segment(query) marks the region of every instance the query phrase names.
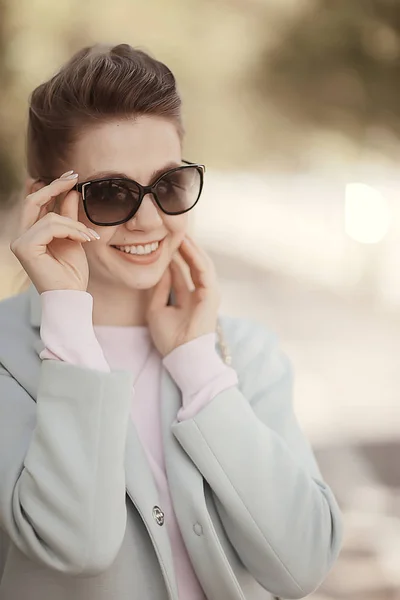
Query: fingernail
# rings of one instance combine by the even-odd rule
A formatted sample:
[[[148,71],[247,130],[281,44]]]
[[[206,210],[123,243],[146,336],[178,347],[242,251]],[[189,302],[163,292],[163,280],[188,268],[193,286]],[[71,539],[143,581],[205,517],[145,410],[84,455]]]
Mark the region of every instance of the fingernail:
[[[78,174],[74,173],[73,174],[63,177],[63,180],[72,180],[78,178]]]
[[[89,235],[83,232],[79,232],[83,239],[85,239],[87,241],[92,241]]]
[[[100,235],[95,231],[92,229],[88,228],[88,232],[92,235],[97,239],[99,240],[100,239]]]
[[[64,173],[60,176],[60,178],[64,178],[69,175],[73,174],[74,172],[75,171],[72,170],[68,171]]]

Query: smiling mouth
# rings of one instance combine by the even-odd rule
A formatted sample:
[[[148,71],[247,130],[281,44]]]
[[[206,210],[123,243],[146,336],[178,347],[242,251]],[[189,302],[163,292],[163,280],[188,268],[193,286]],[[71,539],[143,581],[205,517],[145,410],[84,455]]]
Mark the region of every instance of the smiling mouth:
[[[160,246],[162,242],[156,241],[158,242],[153,242],[145,244],[131,245],[121,245],[123,246],[118,245],[112,246],[122,252],[133,255],[138,256],[147,256],[152,254],[157,251]]]
[[[158,260],[162,252],[164,238],[163,240],[147,244],[131,245],[115,245],[111,246],[123,260],[127,260],[129,262],[145,265],[150,264]]]

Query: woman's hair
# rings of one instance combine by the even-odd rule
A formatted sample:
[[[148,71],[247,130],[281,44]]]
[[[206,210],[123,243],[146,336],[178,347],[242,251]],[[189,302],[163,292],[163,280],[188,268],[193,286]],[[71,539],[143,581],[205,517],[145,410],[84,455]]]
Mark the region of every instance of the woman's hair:
[[[96,45],[79,50],[52,78],[35,89],[30,99],[27,142],[27,162],[28,174],[35,179],[57,177],[67,165],[69,151],[75,142],[84,131],[97,123],[102,123],[114,119],[133,118],[143,115],[163,117],[176,123],[179,134],[183,135],[181,116],[181,101],[172,72],[163,64],[142,51],[134,48],[126,43],[115,46]]]

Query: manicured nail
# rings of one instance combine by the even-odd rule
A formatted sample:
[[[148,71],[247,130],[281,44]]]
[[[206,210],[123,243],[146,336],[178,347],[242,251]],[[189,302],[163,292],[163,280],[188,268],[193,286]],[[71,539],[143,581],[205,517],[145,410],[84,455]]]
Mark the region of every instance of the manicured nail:
[[[78,174],[74,173],[73,174],[63,177],[63,180],[72,180],[78,178]]]
[[[60,178],[64,178],[69,175],[73,174],[74,172],[75,171],[72,170],[68,171],[64,173],[60,176]]]
[[[79,232],[82,238],[86,240],[87,241],[92,241],[91,237],[87,234],[83,232]]]
[[[88,228],[88,232],[94,237],[98,240],[100,239],[100,235],[95,231],[92,229]]]

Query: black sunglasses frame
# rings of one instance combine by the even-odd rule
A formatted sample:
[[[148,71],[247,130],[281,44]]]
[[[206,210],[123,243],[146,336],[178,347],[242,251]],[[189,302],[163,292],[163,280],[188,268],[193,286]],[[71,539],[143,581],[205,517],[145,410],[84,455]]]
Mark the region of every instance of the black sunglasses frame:
[[[204,181],[204,175],[206,168],[204,164],[193,163],[186,160],[181,161],[186,164],[167,171],[160,175],[152,185],[148,186],[143,186],[134,180],[126,178],[115,178],[109,177],[76,184],[72,189],[78,191],[82,196],[85,213],[89,221],[96,225],[104,227],[109,226],[114,226],[122,224],[130,220],[136,213],[140,207],[145,195],[152,193],[157,205],[164,214],[175,216],[186,213],[193,209],[199,200],[203,189]],[[138,186],[140,193],[138,206],[128,217],[116,222],[108,223],[95,222],[88,214],[85,196],[85,186],[98,181],[127,181]],[[183,211],[176,213],[171,213],[164,210],[161,205],[157,197],[155,186],[168,174],[184,168],[194,168],[198,170],[200,177],[200,189],[195,203],[189,208]],[[34,181],[48,184],[52,182],[55,178],[39,177]]]
[[[134,180],[126,178],[118,178],[108,177],[89,181],[77,184],[73,189],[77,190],[82,196],[85,213],[89,221],[98,226],[106,227],[107,226],[116,226],[127,222],[135,216],[139,209],[143,201],[144,197],[151,193],[157,205],[164,214],[175,216],[185,213],[193,209],[199,200],[203,189],[204,181],[205,166],[201,164],[191,163],[188,161],[182,161],[186,164],[169,170],[160,175],[150,186],[144,186]],[[139,197],[137,205],[129,214],[126,218],[117,221],[105,223],[99,222],[92,219],[89,214],[85,194],[85,190],[89,185],[104,181],[123,181],[135,184],[138,188],[139,192]],[[178,212],[170,212],[165,210],[162,206],[157,196],[157,192],[156,188],[158,184],[165,176],[180,170],[188,169],[190,168],[196,168],[200,176],[200,186],[197,198],[193,205],[188,209]]]

